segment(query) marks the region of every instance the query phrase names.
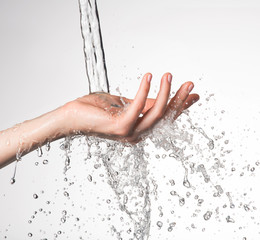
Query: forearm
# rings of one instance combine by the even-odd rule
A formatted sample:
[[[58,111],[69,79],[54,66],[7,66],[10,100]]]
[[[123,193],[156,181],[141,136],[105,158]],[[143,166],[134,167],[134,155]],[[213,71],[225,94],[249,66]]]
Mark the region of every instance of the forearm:
[[[68,114],[64,111],[63,106],[51,112],[45,114],[37,118],[30,120],[24,122],[6,130],[0,132],[0,168],[5,166],[12,162],[18,157],[18,158],[24,155],[49,141],[53,141],[57,139],[61,138],[69,134],[68,130],[65,126],[67,123],[67,118]]]

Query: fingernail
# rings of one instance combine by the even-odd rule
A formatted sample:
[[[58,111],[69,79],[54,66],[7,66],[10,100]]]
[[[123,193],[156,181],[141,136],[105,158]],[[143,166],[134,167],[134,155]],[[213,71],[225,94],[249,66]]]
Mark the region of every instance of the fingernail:
[[[191,92],[194,86],[194,85],[195,84],[191,83],[188,88],[188,91]]]
[[[147,78],[147,82],[150,83],[152,78],[152,75],[150,73]]]
[[[168,82],[171,83],[172,81],[172,75],[170,74],[168,74]]]

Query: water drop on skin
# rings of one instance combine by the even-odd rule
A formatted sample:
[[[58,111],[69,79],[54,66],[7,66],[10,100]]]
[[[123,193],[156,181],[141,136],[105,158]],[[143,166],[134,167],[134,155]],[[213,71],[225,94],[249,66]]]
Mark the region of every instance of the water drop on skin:
[[[50,150],[50,142],[47,142],[45,148],[47,152]]]
[[[43,154],[42,149],[41,147],[38,147],[37,152],[38,157],[42,157]]]

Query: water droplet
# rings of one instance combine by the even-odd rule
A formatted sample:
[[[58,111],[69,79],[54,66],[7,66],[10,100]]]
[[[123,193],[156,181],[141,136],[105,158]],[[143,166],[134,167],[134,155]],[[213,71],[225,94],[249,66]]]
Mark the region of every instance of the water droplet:
[[[65,197],[69,197],[69,193],[66,191],[65,190],[64,195]]]
[[[48,160],[46,159],[44,160],[43,161],[44,166],[45,165],[48,164]]]
[[[163,225],[164,224],[160,221],[159,222],[158,220],[157,225],[160,229]]]
[[[176,191],[171,191],[170,194],[174,196],[175,195],[177,195]]]
[[[36,199],[38,198],[38,195],[37,194],[33,194],[33,198]]]
[[[43,154],[42,149],[43,148],[39,147],[37,149],[37,153],[38,157],[42,157]]]
[[[214,149],[214,141],[211,139],[210,139],[207,145],[208,145],[209,149],[212,150]]]
[[[188,191],[186,194],[187,197],[190,197],[191,195],[190,191],[189,193]]]
[[[15,178],[11,178],[10,183],[13,184],[15,183]]]
[[[169,180],[169,181],[172,187],[173,186],[175,185],[175,182],[172,178],[172,180]]]
[[[92,182],[92,176],[90,175],[89,174],[87,178],[89,182]]]
[[[32,233],[28,233],[28,237],[32,237],[34,235]]]
[[[185,204],[185,199],[184,198],[180,198],[179,201],[179,205],[182,206]]]
[[[46,151],[49,151],[50,149],[50,142],[49,141],[47,142],[45,147]]]
[[[110,201],[112,200],[108,199],[105,201],[109,204],[112,202]]]
[[[212,212],[211,211],[207,211],[203,216],[204,220],[208,221],[211,217],[212,216]]]
[[[250,209],[248,205],[246,203],[244,206],[245,211],[249,211]]]
[[[235,223],[234,219],[233,219],[229,216],[227,216],[226,221],[229,223]]]

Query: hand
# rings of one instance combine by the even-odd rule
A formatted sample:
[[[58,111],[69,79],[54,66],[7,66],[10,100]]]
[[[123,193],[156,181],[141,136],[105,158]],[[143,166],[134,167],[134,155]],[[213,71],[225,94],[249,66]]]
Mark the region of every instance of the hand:
[[[97,93],[88,95],[77,99],[51,112],[45,114],[37,118],[24,122],[6,130],[0,132],[0,168],[5,166],[15,160],[16,155],[20,157],[42,145],[49,141],[53,141],[63,137],[78,133],[91,134],[107,138],[134,143],[138,142],[142,133],[146,131],[167,114],[174,113],[173,119],[175,119],[186,109],[199,99],[198,94],[189,94],[193,87],[193,82],[188,82],[183,84],[174,97],[168,102],[171,85],[172,74],[167,73],[162,77],[160,90],[156,99],[147,99],[152,76],[149,72],[143,78],[136,96],[134,100],[129,99],[104,93]]]
[[[183,84],[172,99],[168,103],[171,86],[172,75],[169,72],[163,75],[159,92],[156,99],[151,99],[147,98],[149,92],[152,75],[148,72],[143,78],[140,87],[133,101],[124,97],[116,96],[105,93],[95,93],[77,99],[69,103],[64,106],[65,111],[69,119],[68,126],[73,131],[70,133],[80,132],[84,134],[92,134],[107,138],[135,143],[140,140],[140,135],[152,127],[162,118],[171,112],[174,112],[174,120],[182,113],[182,111],[188,108],[194,103],[199,100],[199,95],[190,93],[194,86],[192,82],[188,82]]]

